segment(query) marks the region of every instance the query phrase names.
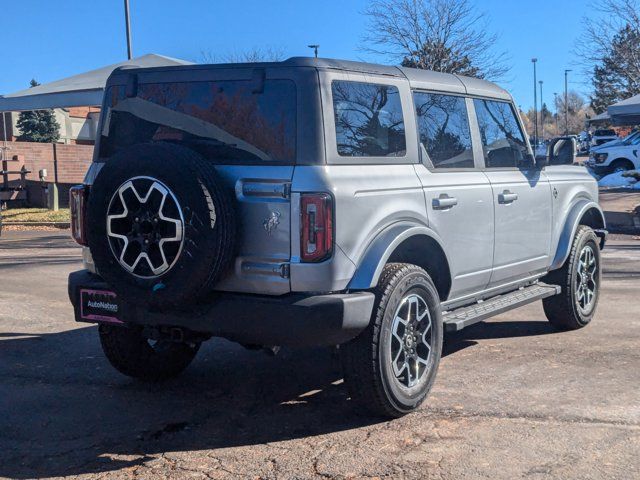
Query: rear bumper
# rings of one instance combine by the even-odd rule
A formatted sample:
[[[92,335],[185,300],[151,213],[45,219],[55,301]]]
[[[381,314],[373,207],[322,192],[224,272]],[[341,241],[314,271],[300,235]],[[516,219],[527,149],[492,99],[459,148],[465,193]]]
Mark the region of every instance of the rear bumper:
[[[97,291],[110,290],[108,285],[99,277],[86,270],[70,273],[68,288],[70,300],[74,307],[76,321],[94,323],[117,323],[173,327],[224,338],[246,344],[292,346],[311,346],[334,345],[344,343],[355,337],[368,326],[374,302],[374,295],[370,292],[361,292],[346,294],[300,295],[270,296],[217,293],[209,300],[179,311],[153,311],[116,299],[117,311],[110,310],[109,315],[88,317],[82,312],[80,296],[81,290]]]

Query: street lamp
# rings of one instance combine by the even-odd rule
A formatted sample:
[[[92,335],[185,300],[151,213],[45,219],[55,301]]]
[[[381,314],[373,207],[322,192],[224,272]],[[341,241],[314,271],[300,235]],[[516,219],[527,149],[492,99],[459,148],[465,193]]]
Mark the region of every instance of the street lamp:
[[[557,101],[558,93],[556,92],[554,92],[554,105],[555,113],[556,131],[556,135],[559,135],[558,114],[558,99]]]
[[[318,58],[318,50],[320,46],[319,44],[312,44],[307,47],[310,48],[314,50],[314,54],[315,58]]]
[[[536,68],[537,58],[533,57],[531,60],[533,64],[534,84],[534,143],[537,148],[538,138],[538,134],[537,111],[537,89]]]
[[[124,0],[125,19],[126,29],[127,49],[128,59],[131,60],[132,58],[132,49],[131,40],[130,23],[129,0]]]
[[[541,125],[542,139],[544,143],[544,112],[543,91],[543,81],[541,80],[539,81],[540,89],[540,109]]]
[[[571,69],[566,69],[564,70],[565,80],[565,89],[564,94],[565,106],[564,104],[565,110],[565,135],[568,135],[568,81],[568,73],[572,71]]]

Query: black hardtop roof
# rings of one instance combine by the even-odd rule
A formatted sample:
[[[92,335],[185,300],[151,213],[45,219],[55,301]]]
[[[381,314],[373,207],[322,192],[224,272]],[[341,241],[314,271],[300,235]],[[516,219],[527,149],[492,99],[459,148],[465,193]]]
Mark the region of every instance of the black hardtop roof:
[[[404,78],[408,79],[412,86],[418,88],[429,88],[429,85],[437,85],[437,90],[446,90],[511,100],[511,96],[503,89],[494,83],[481,79],[452,74],[419,69],[392,66],[347,60],[307,57],[292,57],[283,61],[277,62],[197,64],[143,68],[131,67],[122,67],[114,70],[113,74],[124,73],[147,73],[165,71],[203,70],[238,68],[244,69],[290,67],[310,67],[325,70],[338,70]]]

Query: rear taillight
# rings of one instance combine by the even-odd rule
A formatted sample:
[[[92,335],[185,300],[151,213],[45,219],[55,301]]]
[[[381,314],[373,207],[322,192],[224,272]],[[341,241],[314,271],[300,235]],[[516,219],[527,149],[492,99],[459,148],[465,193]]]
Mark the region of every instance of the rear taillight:
[[[304,262],[318,262],[326,259],[331,256],[333,249],[333,203],[332,198],[329,194],[323,193],[310,193],[301,195],[301,260]]]
[[[86,246],[88,245],[86,222],[86,209],[89,191],[89,186],[78,185],[71,188],[69,192],[71,225],[71,232],[74,240],[81,245]]]

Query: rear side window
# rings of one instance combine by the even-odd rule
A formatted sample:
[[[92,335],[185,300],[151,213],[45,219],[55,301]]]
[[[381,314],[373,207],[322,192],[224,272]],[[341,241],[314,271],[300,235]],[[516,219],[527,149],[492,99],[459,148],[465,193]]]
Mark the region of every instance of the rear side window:
[[[517,167],[526,163],[525,159],[528,152],[526,143],[513,109],[510,103],[506,102],[477,99],[473,99],[477,116],[484,154],[486,168],[494,168]]]
[[[394,86],[346,81],[334,81],[332,85],[333,103],[335,119],[338,152],[340,156],[351,157],[403,157],[406,153],[405,129],[400,97],[398,89]]]
[[[474,168],[474,163],[470,130],[465,98],[456,96],[418,92],[414,92],[414,102],[416,110],[420,142],[434,168],[438,169],[457,168]]]
[[[183,144],[197,151],[214,163],[294,163],[296,151],[296,87],[292,80],[265,80],[263,89],[257,90],[253,81],[231,81],[186,82],[145,84],[139,84],[136,98],[125,98],[122,88],[112,87],[106,93],[106,103],[109,107],[104,115],[100,146],[100,159],[105,160],[115,153],[136,144],[150,142],[171,142]]]

